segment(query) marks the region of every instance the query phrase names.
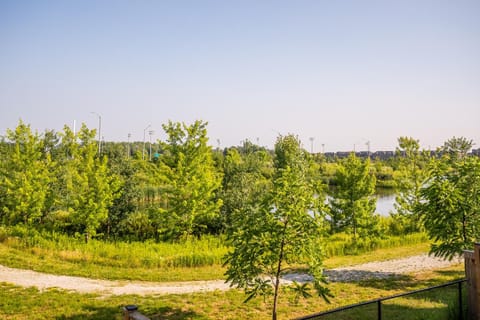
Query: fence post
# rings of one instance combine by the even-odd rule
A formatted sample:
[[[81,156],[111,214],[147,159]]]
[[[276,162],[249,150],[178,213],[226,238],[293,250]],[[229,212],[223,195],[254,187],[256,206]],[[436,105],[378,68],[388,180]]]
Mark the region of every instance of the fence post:
[[[382,308],[381,301],[380,298],[377,302],[377,315],[378,320],[382,320]]]
[[[480,320],[480,243],[474,243],[474,251],[464,251],[465,267],[465,272],[467,280],[468,296],[468,319],[473,320]]]
[[[462,289],[462,282],[458,282],[458,296],[459,314],[459,320],[464,320],[464,310],[463,306]]]

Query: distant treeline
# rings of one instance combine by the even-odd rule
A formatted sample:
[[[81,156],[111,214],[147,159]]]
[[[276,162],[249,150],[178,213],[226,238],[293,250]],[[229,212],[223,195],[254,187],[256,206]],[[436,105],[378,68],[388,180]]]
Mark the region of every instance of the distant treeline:
[[[386,160],[391,159],[399,155],[405,156],[405,151],[377,151],[373,152],[363,151],[354,152],[357,157],[362,158],[369,158],[375,159]],[[324,155],[328,160],[347,158],[353,151],[348,152],[340,151],[338,152],[325,152]],[[432,156],[441,156],[441,151],[431,150],[426,151]],[[480,156],[480,148],[476,149],[472,149],[468,154],[471,155]]]

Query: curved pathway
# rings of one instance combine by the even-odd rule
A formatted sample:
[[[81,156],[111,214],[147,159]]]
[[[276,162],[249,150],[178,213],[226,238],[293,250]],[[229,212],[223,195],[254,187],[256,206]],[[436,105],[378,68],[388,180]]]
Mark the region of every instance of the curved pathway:
[[[27,270],[10,268],[0,265],[0,281],[26,287],[34,286],[41,290],[49,288],[57,288],[85,293],[98,293],[104,295],[117,295],[126,294],[149,295],[176,294],[222,290],[227,290],[231,287],[222,280],[178,282],[167,282],[163,283],[134,281],[116,281],[89,279],[81,277],[54,275]],[[447,267],[453,264],[462,263],[461,258],[450,261],[436,258],[425,255],[420,255],[401,259],[378,262],[373,262],[347,267],[338,268],[324,271],[331,282],[348,282],[371,278],[385,278],[407,273]],[[289,274],[284,277],[284,282],[287,283],[294,280],[298,282],[309,281],[309,277],[301,274]]]

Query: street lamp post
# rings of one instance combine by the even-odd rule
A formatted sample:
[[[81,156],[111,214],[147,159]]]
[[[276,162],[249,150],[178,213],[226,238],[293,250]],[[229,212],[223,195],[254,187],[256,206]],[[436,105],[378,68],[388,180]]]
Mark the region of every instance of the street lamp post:
[[[145,144],[145,138],[146,130],[151,127],[150,123],[143,131],[143,143],[142,156],[142,160],[144,160]]]
[[[150,130],[149,133],[149,145],[150,149],[149,154],[149,159],[151,162],[152,152],[152,143],[151,141],[153,133],[154,135],[154,130]]]
[[[128,133],[127,138],[127,159],[129,159],[130,155],[130,141],[131,133]]]
[[[309,139],[311,143],[311,154],[313,154],[313,147],[314,137],[310,137]]]
[[[98,150],[99,156],[101,153],[101,115],[95,112],[90,112],[98,117],[99,124],[98,125]]]

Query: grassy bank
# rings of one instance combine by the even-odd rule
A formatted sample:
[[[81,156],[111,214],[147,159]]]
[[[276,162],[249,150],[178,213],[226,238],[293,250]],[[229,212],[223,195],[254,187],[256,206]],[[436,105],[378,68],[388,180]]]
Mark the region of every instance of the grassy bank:
[[[59,234],[42,234],[20,228],[0,230],[0,264],[11,267],[65,275],[71,275],[114,280],[175,281],[222,279],[225,270],[222,266],[224,256],[228,249],[224,244],[222,237],[206,237],[202,239],[193,239],[182,243],[126,242],[108,242],[92,239],[88,244],[82,240]],[[385,239],[362,241],[352,246],[350,237],[343,235],[337,235],[325,240],[324,252],[329,255],[325,262],[326,267],[330,268],[372,261],[393,259],[428,252],[428,243],[424,234],[414,234],[401,237],[389,237]]]

